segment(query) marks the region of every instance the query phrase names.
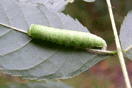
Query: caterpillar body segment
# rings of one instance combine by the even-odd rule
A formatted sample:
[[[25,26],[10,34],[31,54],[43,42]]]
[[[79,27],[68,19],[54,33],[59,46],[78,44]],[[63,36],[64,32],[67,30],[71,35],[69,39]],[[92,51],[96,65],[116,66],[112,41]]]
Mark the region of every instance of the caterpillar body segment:
[[[49,27],[44,26],[40,25],[32,24],[30,28],[28,29],[27,34],[32,37],[35,38],[49,41],[60,44],[65,44],[67,46],[72,46],[86,48],[98,47],[103,49],[105,50],[107,46],[106,42],[100,37],[97,36],[93,34],[84,32],[76,31],[61,29],[60,29]]]

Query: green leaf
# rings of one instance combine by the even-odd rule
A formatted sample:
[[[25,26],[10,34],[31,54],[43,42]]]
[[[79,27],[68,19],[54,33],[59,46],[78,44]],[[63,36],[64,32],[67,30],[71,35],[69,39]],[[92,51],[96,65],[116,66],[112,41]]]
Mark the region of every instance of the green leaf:
[[[66,5],[69,3],[71,3],[75,1],[73,0],[20,0],[18,1],[23,1],[27,3],[35,3],[33,4],[39,3],[43,4],[48,8],[58,11],[60,11],[64,10]]]
[[[132,60],[132,11],[130,11],[125,18],[122,25],[121,24],[120,35],[121,44],[123,49],[126,53],[125,54],[128,58]]]
[[[2,88],[73,88],[60,81],[55,82],[51,81],[46,81],[46,83],[44,82],[30,82],[26,84],[22,83],[7,83],[5,87]]]
[[[33,39],[26,34],[14,30],[0,25],[0,69],[4,72],[8,74],[12,74],[14,76],[22,76],[23,78],[30,79],[35,79],[39,80],[48,79],[59,79],[70,78],[81,73],[85,71],[109,55],[104,55],[93,53],[91,53],[86,50],[80,49],[78,49],[74,47],[68,47],[63,45],[59,45],[51,42],[44,41]],[[78,31],[89,32],[88,31],[85,27],[80,24],[78,20],[75,20],[70,17],[56,11],[51,10],[47,9],[44,5],[38,4],[37,6],[32,4],[27,3],[19,2],[16,0],[1,0],[0,3],[0,23],[3,23],[24,30],[22,31],[27,31],[31,24],[38,24],[51,27],[63,29],[74,30]]]

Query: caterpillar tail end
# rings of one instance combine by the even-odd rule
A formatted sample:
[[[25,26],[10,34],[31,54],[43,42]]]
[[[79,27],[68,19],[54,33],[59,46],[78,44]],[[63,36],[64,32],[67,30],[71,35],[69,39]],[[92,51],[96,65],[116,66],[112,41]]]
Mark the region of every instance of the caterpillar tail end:
[[[104,41],[105,42],[102,48],[102,50],[106,50],[107,48],[107,43]]]

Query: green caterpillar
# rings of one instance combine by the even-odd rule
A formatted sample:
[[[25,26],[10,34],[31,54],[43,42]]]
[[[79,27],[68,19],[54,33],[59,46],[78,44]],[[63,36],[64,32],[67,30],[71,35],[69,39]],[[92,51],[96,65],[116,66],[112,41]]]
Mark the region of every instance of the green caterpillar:
[[[72,46],[86,48],[92,47],[91,48],[95,47],[97,48],[101,48],[105,50],[107,46],[106,42],[101,38],[93,34],[89,33],[82,32],[69,30],[62,29],[58,29],[50,27],[48,27],[40,25],[32,24],[30,28],[28,29],[27,34],[32,37],[35,38],[49,41],[60,44],[65,44],[67,46]]]

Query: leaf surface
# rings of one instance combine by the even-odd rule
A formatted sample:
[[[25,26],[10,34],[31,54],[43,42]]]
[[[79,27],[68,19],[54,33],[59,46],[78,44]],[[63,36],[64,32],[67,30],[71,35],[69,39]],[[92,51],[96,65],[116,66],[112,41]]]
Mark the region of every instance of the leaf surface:
[[[74,47],[68,47],[63,45],[59,45],[54,43],[40,40],[33,39],[26,34],[0,25],[0,67],[3,71],[4,72],[8,74],[12,74],[14,76],[22,76],[23,78],[30,79],[35,79],[39,80],[48,79],[59,79],[70,78],[81,73],[85,71],[100,61],[108,56],[109,55],[104,55],[93,53],[88,52],[87,50],[79,49],[78,49]],[[22,31],[27,31],[31,24],[38,24],[42,25],[56,28],[72,30],[86,32],[90,32],[84,26],[80,24],[78,20],[75,20],[70,17],[56,11],[49,9],[43,5],[41,4],[35,5],[27,3],[19,2],[15,0],[4,0],[0,1],[0,23],[2,23],[24,30]]]
[[[44,82],[30,82],[26,84],[22,83],[7,83],[5,87],[1,87],[4,88],[74,88],[72,87],[71,87],[60,81],[55,82],[51,81],[48,81]]]
[[[120,35],[121,44],[123,49],[126,53],[125,54],[128,58],[132,60],[132,11],[130,11],[125,18],[122,25],[121,24]]]
[[[44,5],[48,8],[58,11],[60,11],[64,10],[66,5],[69,3],[71,3],[75,1],[73,0],[20,0],[18,1],[23,1],[28,3],[32,3],[37,4],[35,3],[40,3]]]

